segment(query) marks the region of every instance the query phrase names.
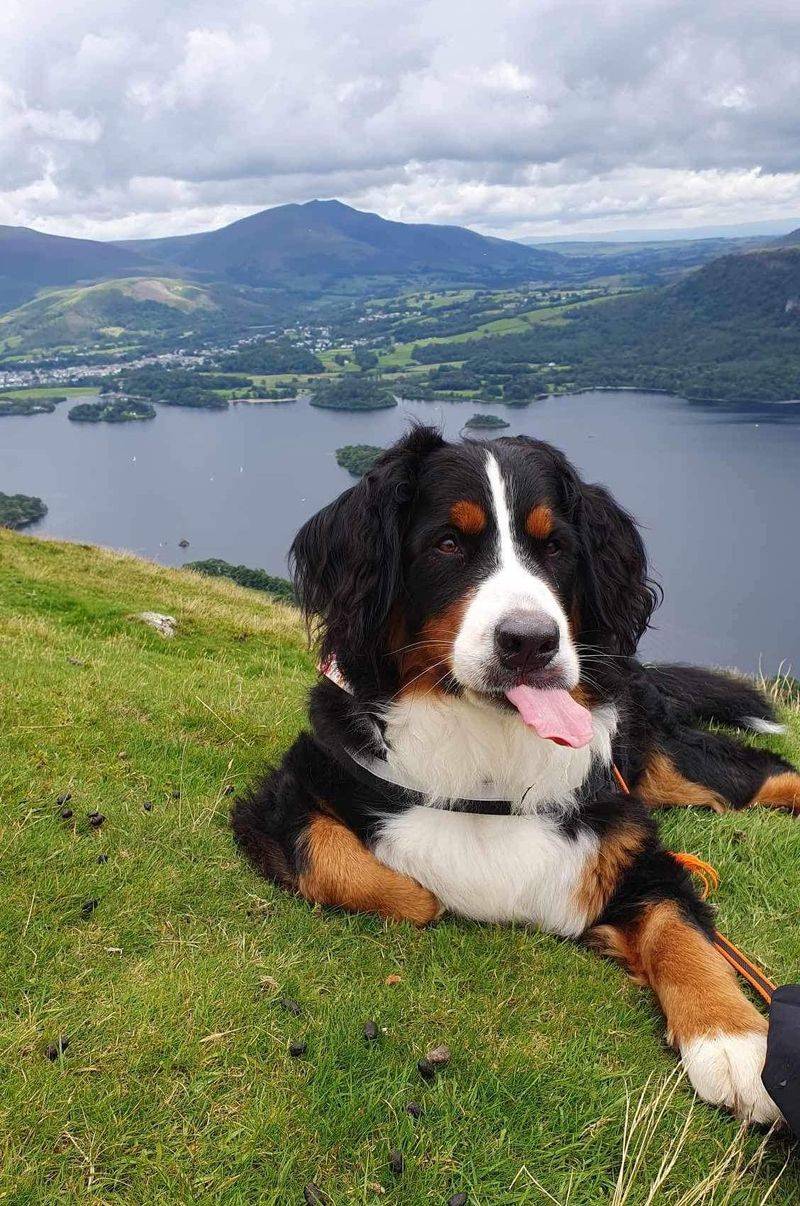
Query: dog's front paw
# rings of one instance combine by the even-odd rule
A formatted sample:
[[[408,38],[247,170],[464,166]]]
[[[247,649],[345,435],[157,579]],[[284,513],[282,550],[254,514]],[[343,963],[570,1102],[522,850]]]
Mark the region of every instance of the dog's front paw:
[[[740,1120],[767,1125],[783,1117],[766,1091],[760,1079],[766,1056],[766,1034],[755,1031],[734,1034],[718,1031],[694,1039],[681,1046],[682,1063],[695,1090],[702,1099],[712,1104],[726,1107]]]

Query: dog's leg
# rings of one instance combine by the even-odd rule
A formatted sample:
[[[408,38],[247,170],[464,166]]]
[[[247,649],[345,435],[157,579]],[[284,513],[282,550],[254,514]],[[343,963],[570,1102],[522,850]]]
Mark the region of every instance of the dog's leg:
[[[589,936],[605,952],[622,960],[636,980],[653,988],[666,1019],[668,1041],[679,1050],[683,1065],[696,1092],[705,1101],[728,1108],[740,1119],[767,1124],[781,1117],[760,1081],[766,1053],[767,1021],[738,988],[734,973],[701,929],[689,919],[678,901],[666,899],[643,905],[632,919],[623,925],[600,925]]]
[[[633,784],[637,794],[651,807],[696,806],[722,811],[728,808],[738,809],[756,805],[800,812],[800,774],[786,761],[766,750],[749,748],[725,735],[680,728],[662,740],[647,758],[643,770]]]
[[[372,912],[396,920],[407,920],[421,926],[435,920],[443,910],[434,895],[414,880],[387,867],[376,858],[351,830],[334,817],[318,812],[312,813],[301,841],[301,871],[297,884],[299,892],[309,901],[343,908],[351,911]]]

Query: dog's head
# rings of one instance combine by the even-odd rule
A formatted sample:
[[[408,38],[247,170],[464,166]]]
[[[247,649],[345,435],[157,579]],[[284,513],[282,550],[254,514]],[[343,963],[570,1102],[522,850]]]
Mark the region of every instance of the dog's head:
[[[416,428],[384,453],[363,480],[307,522],[294,541],[292,552],[298,594],[306,614],[318,623],[322,657],[335,655],[344,674],[358,692],[370,696],[421,686],[430,691],[470,692],[505,705],[505,694],[520,685],[571,690],[581,681],[581,657],[593,651],[614,655],[633,655],[658,600],[648,576],[645,550],[634,521],[601,486],[584,484],[562,453],[545,443],[524,437],[448,445],[433,428]]]

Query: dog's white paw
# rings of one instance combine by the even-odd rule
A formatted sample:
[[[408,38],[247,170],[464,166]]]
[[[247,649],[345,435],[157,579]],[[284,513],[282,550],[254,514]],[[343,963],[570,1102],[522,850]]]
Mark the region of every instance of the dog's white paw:
[[[726,1107],[738,1118],[744,1121],[768,1125],[782,1117],[779,1110],[767,1093],[761,1081],[761,1074],[766,1057],[766,1035],[756,1031],[734,1034],[719,1031],[693,1040],[681,1046],[682,1063],[695,1090],[702,1099],[712,1104]]]

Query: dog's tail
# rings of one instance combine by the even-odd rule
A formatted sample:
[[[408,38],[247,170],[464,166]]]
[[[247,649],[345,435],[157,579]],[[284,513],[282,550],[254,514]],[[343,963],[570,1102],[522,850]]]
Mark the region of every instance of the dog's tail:
[[[766,696],[749,681],[734,674],[678,664],[659,664],[644,667],[649,681],[668,701],[676,718],[686,724],[715,722],[723,725],[747,729],[764,734],[783,733],[785,727],[779,722],[774,708]]]

